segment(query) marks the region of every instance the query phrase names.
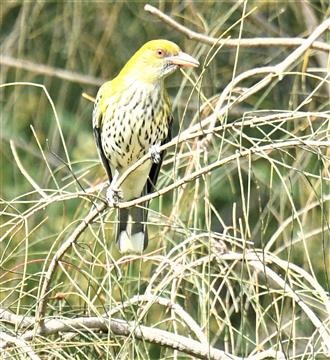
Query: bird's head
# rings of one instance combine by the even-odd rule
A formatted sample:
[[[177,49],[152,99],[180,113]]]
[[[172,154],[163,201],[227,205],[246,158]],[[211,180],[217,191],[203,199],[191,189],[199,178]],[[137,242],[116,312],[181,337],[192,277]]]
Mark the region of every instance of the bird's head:
[[[178,67],[198,67],[199,63],[195,58],[181,51],[178,45],[170,41],[169,40],[158,40],[153,40],[146,43],[132,56],[121,71],[120,75],[149,83],[156,83],[175,71]]]

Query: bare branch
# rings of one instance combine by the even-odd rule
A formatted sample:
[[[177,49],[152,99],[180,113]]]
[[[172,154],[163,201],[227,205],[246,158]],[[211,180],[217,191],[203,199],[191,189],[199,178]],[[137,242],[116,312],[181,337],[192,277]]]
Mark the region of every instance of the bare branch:
[[[16,347],[16,348],[20,355],[24,356],[25,359],[28,355],[28,357],[33,360],[41,360],[39,356],[34,352],[30,345],[25,342],[22,338],[18,337],[12,336],[2,331],[0,333],[0,356],[4,349],[12,347],[13,343]],[[0,308],[0,320],[1,318],[2,312]],[[8,358],[10,357],[3,357],[1,356],[2,359]]]
[[[270,151],[296,146],[318,147],[323,146],[325,147],[330,146],[330,141],[312,141],[290,140],[274,144],[270,144],[245,150],[234,154],[210,164],[196,171],[191,173],[154,193],[129,201],[119,203],[116,207],[123,208],[133,206],[152,199],[168,192],[184,184],[225,164],[246,156],[253,154],[258,154],[262,156],[266,153]],[[39,298],[40,298],[38,308],[36,314],[36,326],[44,327],[43,318],[45,312],[49,295],[50,284],[58,263],[65,253],[79,237],[87,227],[96,217],[100,213],[104,211],[107,207],[107,203],[103,202],[94,207],[56,252],[52,259],[45,276]],[[131,166],[118,180],[115,185],[117,188],[129,174],[142,164],[149,159],[149,154],[147,154]],[[170,142],[160,147],[161,151],[168,147],[174,145]]]
[[[4,66],[12,67],[22,69],[33,72],[38,74],[42,74],[48,76],[55,77],[77,83],[85,84],[90,85],[100,86],[104,81],[103,79],[97,78],[90,76],[67,70],[53,67],[46,65],[42,64],[38,64],[28,60],[18,59],[5,55],[0,55],[0,64]]]
[[[121,304],[111,309],[108,315],[112,315],[118,312],[122,309],[128,307],[133,305],[131,304],[137,303],[148,302],[147,306],[156,303],[163,306],[167,307],[173,310],[186,324],[189,328],[195,335],[202,344],[208,344],[207,339],[199,325],[196,322],[180,305],[175,303],[170,300],[163,297],[157,296],[150,294],[143,295],[137,295]]]
[[[146,11],[157,17],[165,23],[185,35],[190,39],[198,41],[210,45],[224,46],[231,47],[237,47],[237,46],[250,48],[257,47],[269,47],[273,46],[294,47],[300,46],[304,43],[304,39],[300,38],[271,38],[231,39],[220,39],[198,33],[189,29],[183,25],[172,19],[172,18],[153,6],[146,4],[144,8]],[[321,51],[330,52],[330,45],[320,41],[313,41],[310,47]]]
[[[95,207],[93,207],[89,213],[80,223],[66,240],[60,247],[55,254],[52,259],[45,275],[42,285],[39,297],[39,301],[36,313],[36,330],[40,326],[42,329],[44,325],[44,319],[43,319],[45,312],[49,295],[49,290],[52,278],[57,267],[58,263],[66,252],[85,230],[92,221],[96,218],[98,214],[102,212],[106,209],[107,205],[104,201]]]
[[[37,334],[41,336],[46,336],[66,332],[104,331],[106,332],[110,331],[117,335],[128,337],[134,335],[134,338],[163,346],[186,353],[200,359],[229,360],[243,360],[242,358],[225,352],[181,335],[172,333],[167,331],[149,327],[125,320],[102,317],[80,317],[73,319],[51,319],[45,321],[43,327],[38,330]],[[267,350],[251,356],[244,359],[255,360],[259,360],[267,358],[284,359],[283,353],[272,350]],[[20,323],[21,316],[17,316],[6,310],[0,309],[0,318],[4,319],[15,324]],[[25,332],[22,336],[26,341],[33,339],[35,335],[34,330]],[[25,316],[25,321],[33,323],[34,317],[28,317],[29,321]]]
[[[184,184],[212,171],[217,168],[240,158],[258,154],[263,157],[265,153],[275,150],[285,149],[290,147],[303,146],[310,148],[316,147],[317,148],[330,146],[330,141],[294,140],[289,140],[281,142],[268,144],[263,146],[258,146],[249,149],[243,150],[214,162],[185,176],[169,185],[155,192],[130,201],[122,202],[116,205],[119,208],[123,208],[133,206],[155,198],[183,185]],[[118,189],[128,175],[150,158],[149,154],[148,153],[126,170],[113,186]],[[160,146],[160,151],[162,151],[169,147],[174,145],[172,141],[164,145]]]
[[[22,174],[32,186],[43,198],[47,199],[48,196],[33,179],[29,174],[22,164],[17,153],[14,141],[10,140],[10,145],[12,152],[14,158],[18,167]]]
[[[318,21],[316,16],[313,10],[313,8],[310,2],[306,0],[300,0],[300,6],[304,21],[309,32],[312,32],[314,28],[316,28],[318,24]],[[328,60],[328,54],[319,52],[315,54],[318,63],[321,68],[328,69],[329,65]],[[330,86],[329,86],[326,89],[330,97]]]
[[[199,123],[189,128],[189,131],[198,130],[210,124],[209,129],[213,128],[218,119],[225,115],[233,105],[240,103],[249,97],[265,87],[275,78],[281,79],[284,75],[284,72],[291,66],[309,49],[313,42],[327,30],[330,26],[330,18],[319,25],[309,37],[305,39],[303,43],[281,62],[273,66],[262,67],[248,70],[240,74],[231,81],[225,88],[221,94],[215,108],[213,113]],[[241,95],[236,98],[235,101],[226,101],[234,89],[240,82],[253,76],[267,75],[255,84],[243,91]],[[212,135],[211,133],[208,137],[208,141]]]

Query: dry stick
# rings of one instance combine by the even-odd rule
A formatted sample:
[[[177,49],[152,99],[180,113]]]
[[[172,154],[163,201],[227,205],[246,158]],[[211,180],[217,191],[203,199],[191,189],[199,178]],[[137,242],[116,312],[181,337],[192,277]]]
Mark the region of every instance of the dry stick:
[[[256,269],[263,273],[278,284],[289,294],[296,303],[305,313],[309,319],[315,327],[319,334],[323,342],[323,346],[326,352],[325,356],[330,356],[330,335],[329,331],[326,326],[308,306],[304,301],[300,299],[299,295],[290,287],[285,279],[284,279],[274,271],[267,267],[259,260],[254,261],[250,261],[251,265]],[[263,255],[260,253],[260,259],[263,259]]]
[[[266,268],[266,275],[271,277],[282,289],[285,289],[287,294],[291,296],[306,314],[320,334],[323,340],[327,352],[329,352],[330,337],[328,331],[324,325],[317,317],[313,311],[297,296],[294,290],[287,285],[289,284],[267,267]],[[278,259],[272,255],[262,252],[258,252],[251,250],[244,255],[244,260],[249,262],[255,268],[259,271],[265,272],[264,263],[275,263],[284,269],[288,268],[300,274],[302,269],[294,265]],[[43,334],[47,335],[59,331],[72,331],[72,326],[75,331],[91,328],[89,326],[100,318],[80,318],[76,323],[71,320],[47,320]],[[165,332],[154,332],[154,328],[150,331],[155,335],[153,338],[149,332],[150,328],[144,327],[145,332],[142,331],[143,335],[147,341],[164,344],[172,348],[177,349],[177,338],[175,342],[171,340],[178,335]],[[20,326],[27,327],[34,322],[34,317],[28,317],[18,316],[3,309],[0,313],[1,319],[18,324],[23,320],[25,323]],[[220,255],[223,260],[239,260],[243,259],[243,255],[236,253],[228,253]],[[131,329],[124,330],[128,333],[118,333],[110,325],[110,330],[119,335],[130,335],[132,329],[136,330],[137,324],[132,322]],[[316,283],[312,280],[314,286],[316,290],[320,291],[319,296],[325,291]],[[24,335],[24,340],[29,340],[33,335],[33,331]],[[132,302],[140,300],[145,300],[148,298],[142,297],[137,297],[131,298]],[[112,309],[113,312],[118,311],[120,307]],[[165,298],[164,306],[169,304]],[[134,335],[139,338],[140,331]],[[117,318],[109,321],[117,322]],[[256,355],[260,358],[264,353]],[[186,349],[180,349],[186,353]],[[327,299],[324,293],[323,298]],[[184,339],[187,341],[192,342],[188,339]],[[122,325],[119,322],[118,326]],[[191,350],[191,345],[188,346]],[[196,348],[194,344],[193,349]],[[192,355],[199,355],[194,353]]]
[[[137,205],[145,201],[147,201],[164,194],[186,183],[223,165],[238,159],[238,158],[258,154],[262,156],[267,152],[277,150],[298,146],[304,146],[312,148],[326,147],[330,146],[330,141],[300,140],[288,140],[286,141],[259,146],[241,151],[236,151],[236,153],[208,165],[201,169],[199,169],[167,186],[152,193],[133,200],[118,203],[115,207],[124,208]],[[117,181],[114,188],[118,189],[127,176],[151,157],[149,154],[146,154],[123,173],[121,177]],[[170,145],[173,146],[172,141],[164,145],[160,146],[160,151],[162,151]]]
[[[212,132],[218,132],[230,129],[240,128],[244,126],[249,126],[254,127],[259,125],[263,125],[271,121],[275,122],[275,120],[279,121],[288,120],[293,120],[306,117],[322,118],[326,120],[330,120],[330,114],[318,112],[309,112],[300,111],[296,112],[285,112],[266,115],[259,117],[254,117],[248,120],[238,121],[233,123],[220,125],[211,130],[201,130],[191,133],[186,131],[183,137],[182,134],[177,136],[169,143],[164,146],[164,150],[170,147],[211,133]],[[106,183],[101,183],[97,185],[86,189],[82,192],[70,193],[63,193],[54,196],[50,195],[47,199],[43,198],[31,209],[21,214],[23,216],[22,221],[26,219],[47,206],[55,202],[73,199],[90,197],[96,200],[99,198],[92,194],[100,191],[108,184],[107,180]],[[10,228],[0,239],[0,242],[6,239],[11,230]],[[9,223],[3,223],[6,225]]]
[[[272,235],[267,242],[267,243],[264,248],[265,251],[270,251],[272,247],[277,240],[280,235],[284,233],[284,230],[298,218],[305,213],[315,208],[320,206],[320,200],[317,200],[313,202],[308,204],[307,205],[284,220],[281,221],[281,223],[278,228]],[[322,196],[322,202],[325,203],[328,201],[330,202],[330,194],[329,194]],[[329,308],[329,315],[330,313],[330,306]],[[275,248],[272,251],[275,252]]]
[[[180,179],[156,192],[141,197],[130,201],[123,202],[118,204],[117,207],[124,208],[136,205],[164,194],[184,184],[223,165],[243,157],[253,154],[261,154],[261,156],[268,151],[276,150],[302,145],[310,147],[325,147],[330,146],[330,141],[317,141],[309,140],[305,141],[297,140],[291,140],[278,143],[266,145],[241,151],[227,157],[219,160]],[[104,211],[107,207],[107,203],[101,203],[88,214],[79,225],[62,245],[56,253],[51,262],[45,276],[44,281],[40,295],[39,305],[37,310],[36,317],[42,326],[43,322],[42,318],[45,312],[46,302],[48,296],[48,292],[53,273],[56,268],[58,262],[67,250],[77,239],[85,229],[95,218],[100,212]],[[147,154],[131,166],[118,180],[115,185],[120,186],[127,176],[151,157]],[[164,150],[169,145],[173,142],[167,144],[160,147],[160,150]]]
[[[249,156],[252,154],[261,154],[262,157],[264,153],[273,150],[302,145],[310,147],[330,146],[330,141],[311,141],[291,140],[249,149],[239,152],[217,161],[182,178],[156,192],[150,194],[133,200],[124,202],[117,204],[117,208],[124,208],[136,205],[164,194],[196,178],[230,162],[236,160],[241,157]],[[58,263],[62,257],[99,213],[104,211],[108,205],[104,202],[99,204],[94,208],[90,212],[82,221],[57,251],[53,257],[44,278],[39,297],[39,301],[36,313],[36,324],[35,331],[38,332],[38,326],[44,327],[44,316],[49,295],[49,290],[52,279]],[[150,155],[147,154],[131,166],[118,180],[115,185],[119,186],[129,174],[142,164],[149,159]],[[173,143],[171,142],[160,147],[161,151]]]
[[[267,261],[270,261],[280,267],[285,271],[289,270],[296,273],[301,279],[303,279],[309,283],[313,289],[317,294],[323,302],[326,312],[324,313],[330,314],[330,299],[326,291],[317,281],[312,275],[302,268],[286,260],[283,260],[269,252],[267,256]],[[328,345],[328,351],[330,355],[330,326],[328,332],[328,337],[324,338],[324,342]],[[316,328],[324,328],[323,324],[320,326],[318,322],[314,323]],[[314,321],[312,317],[308,316],[312,321]],[[311,314],[307,311],[307,315]],[[287,289],[286,286],[285,284],[285,289]],[[265,253],[265,251],[262,252]]]
[[[261,154],[262,157],[264,153],[273,150],[302,145],[310,147],[330,146],[330,141],[309,141],[291,140],[249,149],[236,153],[223,159],[219,160],[180,179],[156,192],[150,194],[130,201],[123,202],[118,204],[117,207],[124,208],[139,204],[164,194],[196,178],[230,162],[236,160],[241,157],[249,156],[252,154]],[[49,289],[51,281],[58,263],[65,253],[78,238],[86,228],[95,218],[99,213],[104,211],[107,207],[107,203],[102,203],[93,208],[61,246],[52,259],[44,279],[39,298],[40,299],[36,313],[36,330],[38,326],[43,327],[44,325],[44,316],[49,295]],[[116,186],[120,185],[124,180],[126,176],[149,158],[149,154],[147,154],[127,170],[119,180],[117,181]],[[160,147],[162,151],[165,145]]]
[[[221,95],[214,114],[202,121],[202,125],[210,124],[209,130],[213,131],[214,125],[218,118],[229,110],[232,104],[228,104],[220,109],[222,104],[236,83],[244,79],[249,76],[269,72],[268,76],[244,93],[238,99],[239,103],[268,84],[274,75],[280,75],[303,54],[322,33],[330,27],[330,19],[327,19],[317,27],[311,35],[304,41],[302,45],[293,52],[283,61],[275,66],[261,68],[247,71],[236,78],[225,88],[225,94]],[[118,204],[120,208],[136,205],[165,193],[214,169],[241,156],[246,156],[252,153],[255,153],[278,149],[285,147],[296,146],[304,144],[308,146],[330,146],[325,142],[310,141],[306,142],[296,141],[287,141],[282,143],[268,145],[254,149],[246,150],[211,164],[179,180],[155,193],[150,194],[134,200]],[[43,325],[43,317],[46,307],[48,291],[53,273],[57,265],[57,263],[67,250],[88,225],[98,214],[106,208],[106,204],[102,203],[88,215],[56,253],[48,269],[43,285],[40,297],[40,302],[36,314],[37,324]],[[114,185],[114,188],[118,188],[129,174],[139,166],[149,159],[149,153],[138,161],[123,174]],[[173,144],[173,141],[159,148],[161,151]],[[200,123],[196,129],[200,130]],[[190,132],[195,129],[189,129]]]
[[[189,338],[163,330],[146,326],[140,325],[135,322],[129,322],[124,320],[104,317],[81,317],[73,319],[55,319],[47,320],[42,328],[39,329],[38,334],[44,336],[66,332],[111,331],[116,335],[125,336],[130,336],[134,333],[134,338],[156,344],[168,347],[172,349],[181,351],[185,353],[201,359],[228,360],[243,360],[243,358],[236,356]],[[259,360],[267,358],[272,358],[280,360],[285,358],[283,353],[275,350],[267,350],[248,357],[243,357],[247,360]],[[28,317],[18,316],[4,309],[0,309],[0,319],[4,319],[18,325],[23,317],[25,322],[30,322],[32,326],[34,321],[34,317]],[[32,339],[35,334],[33,330],[25,333],[22,338],[27,341]]]
[[[165,148],[199,137],[206,135],[212,132],[217,132],[224,131],[227,129],[241,128],[243,126],[249,126],[254,127],[260,125],[262,125],[267,122],[276,120],[281,121],[285,119],[288,120],[292,120],[305,117],[318,117],[326,119],[330,119],[330,114],[318,112],[304,112],[301,111],[297,112],[287,112],[277,113],[269,115],[265,115],[259,118],[255,117],[249,120],[238,121],[233,123],[220,125],[211,130],[201,130],[191,133],[186,131],[184,136],[181,134],[174,138],[172,142],[167,144]],[[48,198],[43,198],[32,208],[21,214],[20,218],[22,222],[37,212],[49,205],[55,202],[68,200],[83,197],[81,198],[93,197],[93,193],[101,191],[106,186],[108,182],[103,184],[101,183],[96,186],[85,189],[84,192],[68,193],[63,193],[53,196],[50,194]],[[4,240],[16,225],[16,224],[7,230],[0,239],[0,243]],[[3,225],[7,225],[11,222],[8,222]]]
[[[204,136],[213,132],[218,132],[230,129],[240,128],[243,126],[249,126],[253,127],[267,123],[275,120],[279,121],[288,120],[294,120],[299,118],[310,117],[325,118],[323,119],[330,120],[330,114],[318,112],[304,112],[300,111],[298,112],[289,112],[277,113],[269,115],[265,115],[259,118],[255,117],[249,120],[245,120],[227,124],[220,125],[211,130],[201,130],[191,133],[186,130],[183,137],[182,133],[176,137],[170,142],[164,145],[164,149],[198,137]],[[92,193],[101,191],[109,182],[105,182],[84,190],[84,192],[68,193],[52,196],[51,195],[46,199],[44,198],[32,208],[22,214],[21,221],[23,221],[37,212],[49,205],[55,202],[79,198],[84,198],[88,197],[98,199],[98,197],[94,197]],[[4,240],[16,225],[15,223],[13,226],[6,231],[0,239],[0,243]],[[9,223],[3,223],[6,225]]]
[[[261,67],[259,68],[249,70],[241,74],[232,80],[224,89],[218,101],[213,114],[209,116],[209,120],[210,124],[209,128],[212,129],[220,116],[224,115],[234,103],[239,103],[263,88],[269,84],[275,76],[282,77],[284,72],[298,60],[319,36],[328,29],[330,28],[330,18],[319,25],[303,43],[287,57],[281,62],[274,66]],[[233,102],[223,106],[224,103],[234,88],[241,81],[255,75],[260,75],[262,74],[267,74],[265,77],[253,86],[245,91]]]
[[[10,145],[12,152],[14,158],[18,167],[22,174],[26,179],[32,186],[42,197],[42,198],[47,199],[48,197],[47,195],[33,179],[29,174],[22,164],[17,153],[14,141],[12,140],[10,140]]]
[[[302,44],[281,62],[274,66],[261,67],[249,70],[239,75],[230,82],[223,91],[220,97],[213,113],[208,117],[197,124],[182,132],[184,133],[189,130],[189,132],[196,131],[210,124],[210,129],[212,129],[219,118],[227,113],[234,104],[240,103],[263,88],[268,85],[275,76],[281,77],[288,68],[303,55],[306,50],[312,47],[317,38],[321,36],[323,32],[330,28],[330,18],[323,22],[313,31],[309,37],[305,39],[300,39]],[[229,102],[224,106],[222,106],[234,88],[241,81],[256,75],[263,75],[264,74],[268,75],[253,86],[244,91],[234,102]],[[150,5],[146,5],[145,10],[153,13],[158,16],[161,14],[161,19],[172,26],[176,29],[181,31],[184,29],[189,32],[191,31],[177,23],[169,17]],[[239,41],[240,47],[242,39],[236,40],[236,47]],[[328,44],[326,51],[330,53],[330,47]],[[215,40],[218,44],[218,39],[213,39],[212,45]],[[252,39],[253,43],[259,39]],[[197,33],[195,34],[204,37]],[[209,141],[210,136],[208,138]]]
[[[93,207],[89,213],[81,222],[56,252],[51,261],[43,280],[42,287],[40,292],[39,301],[35,317],[36,321],[35,326],[35,332],[38,333],[38,327],[40,326],[41,330],[44,326],[44,316],[46,308],[49,295],[49,288],[57,266],[59,262],[65,253],[79,237],[93,220],[95,219],[98,214],[104,211],[107,207],[107,203],[103,202],[94,207]]]
[[[103,79],[97,78],[91,76],[85,75],[67,70],[56,68],[46,65],[42,64],[38,64],[28,60],[17,59],[10,56],[2,55],[0,57],[0,64],[4,66],[13,67],[49,76],[55,77],[73,82],[90,85],[100,86],[104,81]]]
[[[304,0],[300,0],[301,11],[304,19],[304,21],[309,32],[313,31],[313,30],[318,24],[318,20],[313,10],[312,6],[308,1]],[[315,56],[317,60],[320,67],[326,69],[329,67],[327,54],[321,53],[316,53]]]
[[[0,88],[2,88],[14,86],[30,86],[38,88],[41,88],[45,94],[53,113],[59,133],[59,134],[64,151],[68,166],[72,171],[71,167],[71,163],[66,145],[63,134],[62,127],[61,129],[59,118],[53,101],[46,87],[42,84],[41,84],[30,82],[20,81],[22,82],[15,82],[0,84]]]
[[[141,203],[147,198],[150,199],[165,193],[187,182],[192,180],[200,174],[196,172],[186,178],[186,177],[179,181],[174,183],[158,192],[132,201],[119,204],[118,207],[126,207]],[[70,237],[67,242],[64,243],[53,259],[53,263],[48,270],[45,282],[50,282],[52,278],[48,275],[55,270],[54,262],[56,264],[66,251],[76,239],[75,237]],[[205,131],[200,131],[191,134],[187,133],[185,136],[180,135],[180,142],[195,138],[204,134],[209,134],[217,130],[222,130],[227,127],[232,127],[241,126],[241,123],[235,124],[223,125],[216,128]],[[118,188],[126,177],[130,173],[143,163],[149,159],[149,155],[147,154],[126,171],[118,181],[116,185]],[[97,214],[106,208],[106,204],[101,204],[99,210],[95,209],[89,214],[85,220],[88,221],[89,217],[91,222]],[[211,164],[211,167],[201,174],[212,170],[213,169],[237,158],[235,154],[234,157],[224,159],[218,164]],[[39,310],[44,309],[44,297],[48,290],[48,286],[45,286],[41,294]],[[162,146],[161,151],[171,146],[177,145],[178,142],[177,137],[170,142]],[[256,121],[257,120],[254,119],[243,122],[247,125],[255,125]],[[294,146],[302,143],[297,141],[292,144],[287,144],[284,146]],[[307,114],[300,112],[294,115],[297,116],[304,116]],[[253,149],[241,154],[241,156],[246,156]],[[274,149],[274,145],[267,145],[267,149]],[[315,146],[322,145],[327,146],[323,143],[317,142]],[[281,148],[281,144],[277,144],[277,148]],[[322,114],[315,114],[321,116]],[[288,116],[285,113],[284,116]]]
[[[307,276],[307,279],[318,293],[318,295],[325,301],[324,306],[328,309],[329,303],[326,294],[316,281],[309,276],[305,271],[295,265],[279,259],[271,254],[259,251],[254,249],[242,254],[233,252],[221,254],[221,260],[244,260],[249,262],[256,270],[263,272],[274,280],[280,287],[286,291],[302,309],[318,331],[323,340],[326,350],[330,355],[330,336],[329,331],[326,327],[311,309],[304,302],[287,283],[268,267],[264,264],[272,263],[276,264],[285,270],[288,269],[302,276]],[[26,328],[33,324],[35,318],[16,315],[4,309],[0,311],[0,319],[17,324],[20,327]],[[45,329],[41,329],[42,333],[48,335],[51,328],[51,334],[62,329],[53,329],[65,322],[66,326],[73,326],[72,320],[46,320]],[[130,302],[145,301],[149,300],[149,296],[136,296],[122,305],[112,309],[111,315],[118,311]],[[151,297],[152,299],[166,306],[171,306],[171,302],[166,299],[159,299]],[[186,318],[186,315],[179,306],[177,309],[181,314],[186,323],[191,323],[190,317]],[[147,336],[150,342],[162,343],[161,339],[164,334],[159,333],[160,338],[157,337],[153,340]],[[34,332],[31,331],[22,337],[25,340],[30,340],[33,336]],[[80,330],[83,325],[78,325],[85,320],[90,318],[81,318],[77,325]],[[169,337],[176,336],[176,334],[168,333]],[[168,346],[176,349],[176,347],[168,343]],[[139,326],[132,322],[132,327]],[[114,331],[110,325],[110,330]],[[73,330],[70,328],[65,331]],[[213,256],[217,256],[215,253]],[[115,318],[113,321],[117,321]]]
[[[1,330],[0,334],[0,355],[2,354],[3,350],[1,350],[2,349],[10,348],[13,344],[15,345],[20,357],[25,359],[28,357],[33,360],[41,360],[39,356],[35,353],[30,345],[25,342],[22,338],[10,335],[2,331]],[[3,357],[1,356],[1,359],[9,359],[9,357]],[[1,318],[2,312],[0,308],[0,320]]]
[[[237,259],[246,261],[257,270],[264,274],[278,284],[282,290],[291,297],[307,316],[318,332],[323,342],[323,345],[326,352],[326,356],[330,356],[330,334],[329,330],[326,326],[325,322],[323,323],[304,301],[299,296],[286,280],[282,278],[279,274],[274,271],[264,264],[271,262],[279,265],[284,270],[288,269],[297,271],[298,267],[288,261],[284,261],[271,254],[268,254],[263,251],[257,251],[253,249],[246,252],[245,254],[231,253],[221,255],[222,260],[230,260]],[[324,291],[319,285],[315,288],[318,292],[321,288],[320,296],[327,298]]]
[[[188,38],[202,42],[211,45],[217,44],[220,46],[237,47],[237,46],[250,48],[254,47],[273,46],[295,47],[301,45],[304,41],[304,39],[298,38],[264,38],[242,39],[219,39],[197,33],[178,23],[157,9],[150,5],[146,5],[145,10],[158,17],[163,21],[172,27],[186,35]],[[100,86],[104,81],[103,79],[94,77],[63,69],[52,67],[48,65],[40,64],[24,59],[19,59],[5,55],[0,55],[0,64],[4,66],[13,67],[49,76],[53,76],[62,79],[82,84]],[[330,52],[330,45],[319,41],[314,41],[310,47],[314,49],[326,52]]]
[[[295,47],[299,46],[303,44],[305,40],[301,38],[266,38],[236,39],[220,39],[205,35],[199,33],[191,30],[174,20],[169,16],[165,14],[158,9],[146,3],[144,10],[156,16],[161,20],[176,30],[184,34],[190,39],[194,40],[210,45],[214,45],[232,47],[238,47],[236,46],[251,48],[258,47],[282,46],[287,47]],[[321,51],[330,52],[330,45],[320,41],[314,41],[310,47]]]
[[[141,303],[145,302],[153,304],[158,304],[163,306],[169,308],[174,311],[189,328],[195,335],[198,340],[204,345],[208,344],[207,338],[203,332],[201,328],[197,323],[179,304],[175,303],[168,299],[160,296],[149,294],[142,295],[137,295],[126,301],[120,305],[112,308],[108,313],[109,317],[116,313],[120,311],[126,307],[129,307],[136,303]]]
[[[182,186],[180,190],[178,191],[175,203],[172,207],[171,212],[168,218],[170,225],[172,221],[173,222],[174,217],[178,212],[179,207],[181,202],[180,200],[184,194],[185,190],[185,186]],[[191,162],[190,160],[188,165],[185,169],[185,174],[190,174],[193,169],[196,165],[193,160]],[[196,149],[198,142],[198,138],[195,138],[194,141],[191,151],[191,155],[192,154],[196,151]],[[170,226],[164,226],[162,232],[162,234],[164,234],[168,231],[169,227]],[[177,147],[180,143],[178,140],[177,145]],[[190,155],[191,159],[194,156]],[[199,157],[199,154],[197,154],[197,157]]]

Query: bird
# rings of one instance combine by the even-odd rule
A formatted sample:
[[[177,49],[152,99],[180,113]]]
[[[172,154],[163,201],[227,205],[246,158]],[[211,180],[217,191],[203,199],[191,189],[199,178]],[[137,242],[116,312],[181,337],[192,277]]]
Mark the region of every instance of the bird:
[[[194,57],[182,51],[176,43],[163,39],[149,40],[134,53],[115,78],[104,83],[98,90],[93,111],[93,131],[98,153],[109,179],[110,185],[107,192],[107,199],[109,203],[115,204],[119,201],[128,201],[155,191],[155,187],[165,153],[159,151],[159,147],[171,140],[171,131],[173,120],[170,100],[163,80],[180,67],[198,67],[199,63]],[[134,253],[141,254],[146,248],[148,243],[147,214],[148,202],[138,206],[119,209],[116,237],[120,253]],[[145,163],[129,174],[120,187],[120,191],[114,190],[111,185],[112,181],[120,176],[133,164],[147,153],[151,156]]]

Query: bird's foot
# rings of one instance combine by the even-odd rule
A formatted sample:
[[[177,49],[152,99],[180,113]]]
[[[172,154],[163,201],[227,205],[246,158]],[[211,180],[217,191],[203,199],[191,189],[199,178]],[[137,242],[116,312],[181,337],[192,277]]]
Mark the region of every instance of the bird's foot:
[[[121,189],[116,186],[116,183],[119,177],[119,173],[118,170],[116,170],[113,177],[109,187],[108,187],[106,195],[106,198],[109,204],[110,205],[115,206],[123,199],[123,195]]]
[[[161,158],[160,149],[160,145],[156,144],[154,145],[152,145],[149,149],[149,153],[151,158],[154,163],[158,164],[160,162]]]
[[[107,190],[106,194],[106,198],[109,204],[110,205],[115,206],[123,199],[123,195],[121,189],[115,189],[110,185]]]

